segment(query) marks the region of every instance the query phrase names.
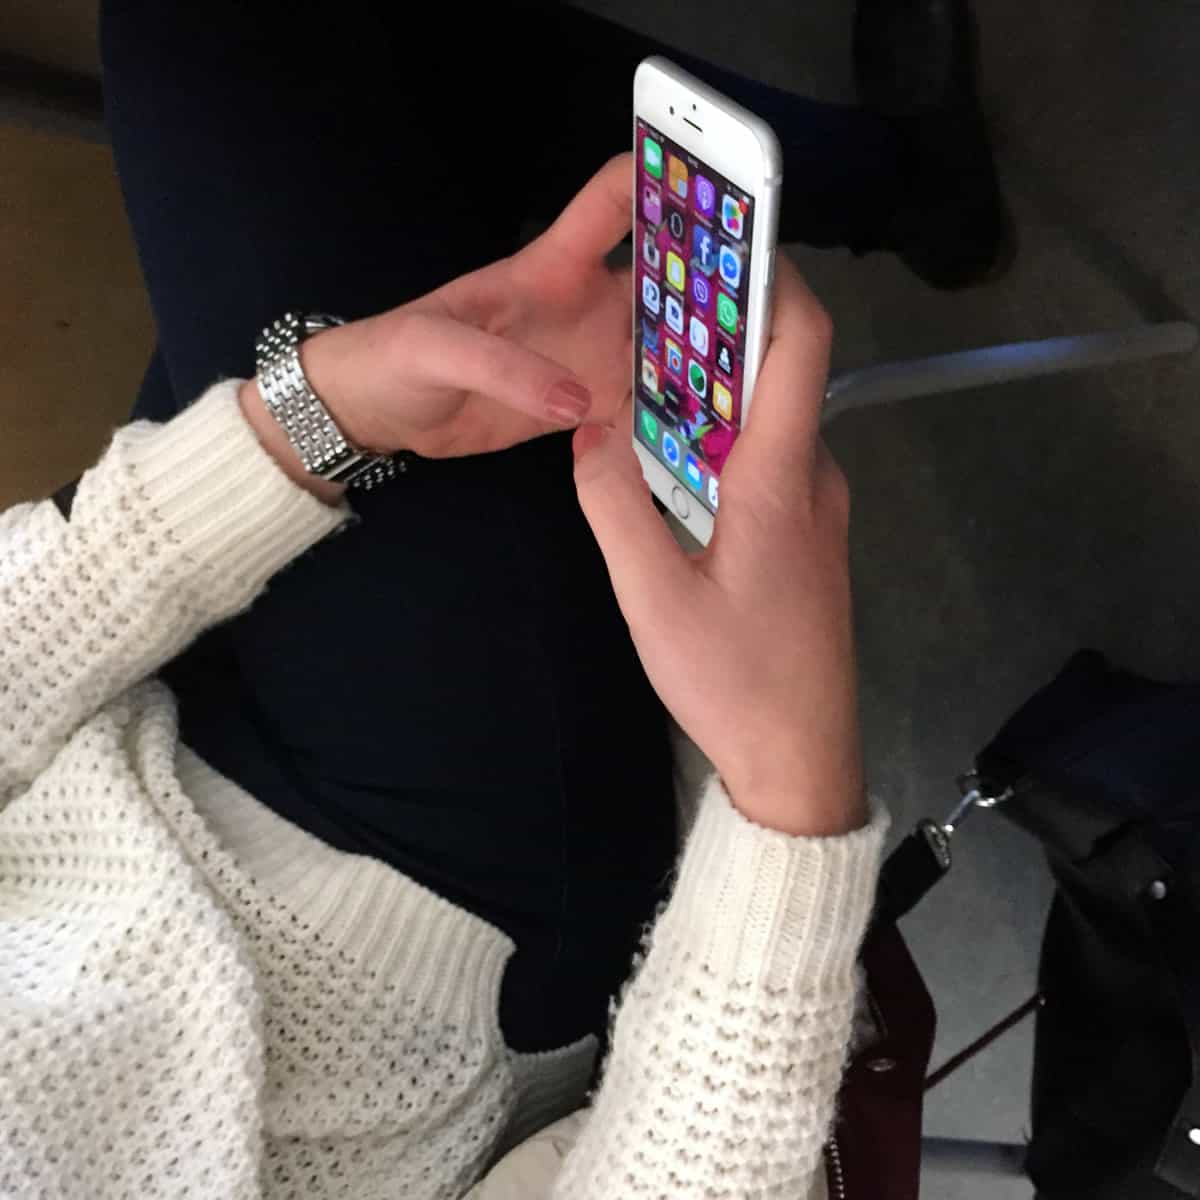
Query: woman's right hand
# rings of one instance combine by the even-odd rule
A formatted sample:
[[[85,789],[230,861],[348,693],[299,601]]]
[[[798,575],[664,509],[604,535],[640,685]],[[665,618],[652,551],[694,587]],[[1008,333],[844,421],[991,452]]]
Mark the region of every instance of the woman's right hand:
[[[581,504],[604,554],[622,611],[650,681],[681,727],[716,766],[740,812],[760,824],[792,834],[823,835],[847,832],[867,819],[860,758],[847,545],[848,497],[847,483],[818,435],[832,333],[829,318],[782,253],[778,254],[773,329],[748,419],[722,474],[720,510],[708,549],[690,558],[679,548],[652,504],[629,438],[632,418],[627,410],[612,428],[589,424],[575,433],[576,479]]]
[[[545,233],[514,255],[456,279],[433,292],[387,312],[320,333],[303,344],[300,357],[309,381],[352,443],[381,453],[405,449],[433,458],[485,453],[579,424],[585,417],[611,421],[630,387],[632,296],[628,269],[610,269],[606,256],[628,233],[632,217],[633,157],[624,153],[597,172]],[[269,421],[253,381],[244,388],[243,407],[259,435],[293,477],[319,494],[335,496],[337,490],[306,477]]]

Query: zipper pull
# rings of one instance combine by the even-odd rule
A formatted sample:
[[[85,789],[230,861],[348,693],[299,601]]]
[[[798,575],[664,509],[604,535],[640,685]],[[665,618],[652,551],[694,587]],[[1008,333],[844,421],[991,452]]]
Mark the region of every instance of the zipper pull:
[[[987,786],[977,771],[972,771],[959,777],[957,781],[960,793],[960,799],[951,812],[941,824],[941,828],[948,840],[970,815],[978,809],[990,809],[1014,796],[1014,788],[1008,785],[998,792]]]

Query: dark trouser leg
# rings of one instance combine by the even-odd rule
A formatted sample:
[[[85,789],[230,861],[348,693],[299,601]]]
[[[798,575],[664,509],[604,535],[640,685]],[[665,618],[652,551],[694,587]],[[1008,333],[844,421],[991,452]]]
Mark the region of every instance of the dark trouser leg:
[[[887,121],[864,108],[819,102],[748,79],[622,27],[564,5],[550,5],[542,18],[547,27],[546,44],[572,49],[540,69],[549,71],[542,93],[546,107],[539,114],[539,127],[546,129],[546,140],[529,148],[538,154],[532,199],[539,216],[551,217],[602,161],[632,145],[632,77],[637,64],[648,55],[663,54],[771,123],[785,152],[780,239],[821,247],[846,246],[859,253],[888,248],[893,217],[908,190],[907,161],[901,142]]]
[[[497,137],[471,135],[478,97],[460,84],[463,76],[489,92],[500,84],[486,27],[455,50],[458,80],[423,49],[416,55],[390,5],[351,0],[331,5],[292,5],[216,0],[201,6],[108,0],[102,28],[106,100],[114,148],[172,388],[182,405],[223,373],[250,374],[253,332],[287,306],[357,317],[392,306],[508,251],[525,202],[504,171],[508,158]]]

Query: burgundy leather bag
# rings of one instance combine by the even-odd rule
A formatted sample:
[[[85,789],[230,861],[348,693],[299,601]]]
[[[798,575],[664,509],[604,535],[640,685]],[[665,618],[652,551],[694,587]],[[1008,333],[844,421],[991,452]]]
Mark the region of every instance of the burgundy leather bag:
[[[873,927],[864,943],[861,959],[866,978],[866,1000],[874,1033],[851,1058],[839,1096],[838,1117],[824,1152],[830,1200],[916,1200],[919,1195],[923,1096],[936,1025],[934,1005],[901,934],[891,920]]]

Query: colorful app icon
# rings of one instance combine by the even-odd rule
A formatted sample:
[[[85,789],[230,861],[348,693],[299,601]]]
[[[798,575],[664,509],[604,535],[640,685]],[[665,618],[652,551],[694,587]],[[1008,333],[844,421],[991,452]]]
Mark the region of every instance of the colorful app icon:
[[[642,282],[642,292],[643,302],[647,310],[656,317],[660,310],[660,290],[658,284],[648,276],[644,275]]]
[[[711,287],[707,279],[702,274],[696,273],[692,275],[691,293],[694,304],[697,308],[707,311],[711,300]]]
[[[656,179],[661,180],[663,171],[661,145],[646,135],[643,142],[643,160],[646,173]]]
[[[715,240],[712,233],[703,225],[695,224],[693,228],[693,238],[692,261],[694,269],[703,272],[707,275],[711,275],[716,268],[716,257],[717,249]]]
[[[715,512],[719,507],[719,494],[718,479],[715,475],[709,477],[708,486],[708,500],[710,505]]]
[[[673,239],[678,242],[683,242],[685,231],[685,224],[683,216],[677,211],[673,209],[668,213],[668,228]]]
[[[680,450],[679,445],[674,436],[664,429],[662,440],[663,455],[670,466],[678,468],[680,460]]]
[[[733,399],[730,390],[718,379],[713,380],[713,398],[712,402],[714,411],[728,422],[733,420]]]
[[[703,472],[697,459],[693,454],[689,453],[686,458],[685,473],[689,484],[698,492],[702,490],[703,478]]]
[[[721,220],[722,228],[733,237],[739,239],[743,238],[745,208],[744,203],[727,193],[722,196]]]
[[[726,374],[732,376],[733,372],[733,354],[729,345],[722,341],[718,341],[718,345],[716,353],[716,365]]]
[[[711,219],[714,214],[716,201],[716,190],[711,181],[702,175],[697,175],[694,188],[695,206],[697,213],[703,217]]]
[[[652,395],[657,396],[659,379],[656,365],[653,360],[647,357],[642,358],[642,384]]]
[[[677,290],[682,293],[685,287],[685,279],[686,275],[684,261],[678,254],[672,250],[667,252],[666,261],[666,278],[668,283]]]
[[[722,281],[732,290],[737,290],[740,285],[742,267],[741,256],[731,247],[722,243],[719,253],[719,268]]]
[[[644,231],[643,242],[643,260],[651,270],[658,271],[660,264],[660,252],[657,246],[655,235],[652,230],[648,229]]]
[[[668,158],[668,184],[671,191],[681,200],[686,200],[688,196],[688,188],[689,178],[687,166],[683,161],[671,154]]]
[[[684,311],[683,306],[679,299],[669,292],[666,297],[665,317],[668,327],[677,334],[682,335],[684,326]],[[655,314],[658,308],[654,308]]]
[[[736,337],[738,326],[738,313],[737,306],[734,300],[723,293],[719,293],[717,297],[717,319],[721,327],[732,336]]]
[[[659,331],[657,325],[647,321],[643,316],[642,323],[642,337],[644,349],[651,354],[657,354],[659,347]]]
[[[643,215],[647,222],[656,226],[662,222],[662,202],[660,189],[652,183],[646,183],[643,188],[642,198],[643,204]]]
[[[677,376],[681,376],[683,371],[683,355],[681,346],[669,337],[665,339],[666,355],[666,367],[668,372]]]
[[[707,356],[709,348],[709,332],[707,324],[698,316],[692,315],[689,328],[689,340],[692,347],[702,356]]]
[[[652,444],[657,442],[658,432],[658,423],[654,415],[647,409],[643,408],[641,414],[641,420],[643,435]]]
[[[691,389],[701,400],[705,397],[707,390],[707,373],[703,365],[689,357],[688,368],[688,381]]]

